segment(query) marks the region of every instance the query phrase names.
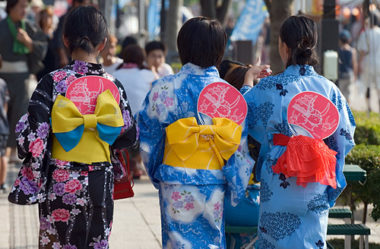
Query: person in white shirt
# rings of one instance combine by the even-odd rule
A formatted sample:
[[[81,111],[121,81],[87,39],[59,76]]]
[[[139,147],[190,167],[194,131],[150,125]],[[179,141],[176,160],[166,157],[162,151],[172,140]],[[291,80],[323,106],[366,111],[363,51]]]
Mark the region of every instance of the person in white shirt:
[[[167,75],[173,74],[173,70],[172,70],[171,66],[166,63],[165,64],[166,49],[165,45],[162,42],[158,41],[152,41],[147,43],[145,47],[146,57],[146,61],[147,67],[157,74],[158,77],[161,78]]]
[[[143,49],[139,46],[134,44],[126,46],[122,52],[123,62],[112,75],[121,82],[126,92],[128,101],[133,115],[137,114],[142,108],[143,101],[150,90],[152,85],[152,82],[157,79],[155,74],[144,66],[145,54]],[[143,170],[142,161],[140,155],[131,153],[129,162],[133,178],[138,179],[144,174]]]
[[[367,19],[366,18],[365,25],[366,29],[361,34],[359,38],[357,48],[359,52],[359,69],[361,73],[361,80],[367,88],[367,100],[368,110],[371,111],[369,103],[370,95],[370,87],[375,87],[379,96],[380,94],[380,35],[380,29],[378,26],[378,20],[376,16],[371,13]],[[380,106],[380,97],[379,99],[379,108]]]
[[[118,41],[116,37],[112,35],[109,35],[106,47],[105,47],[101,53],[102,61],[102,65],[106,72],[112,75],[116,70],[123,62],[123,60],[115,55],[116,53],[116,49],[117,43]]]
[[[123,85],[127,95],[127,97],[131,107],[132,113],[135,114],[140,110],[143,102],[147,94],[151,88],[151,84],[156,78],[155,74],[150,70],[146,68],[143,64],[145,59],[145,55],[144,51],[140,46],[136,45],[130,45],[125,48],[122,54],[124,63],[120,65],[118,69],[112,75],[119,80]]]

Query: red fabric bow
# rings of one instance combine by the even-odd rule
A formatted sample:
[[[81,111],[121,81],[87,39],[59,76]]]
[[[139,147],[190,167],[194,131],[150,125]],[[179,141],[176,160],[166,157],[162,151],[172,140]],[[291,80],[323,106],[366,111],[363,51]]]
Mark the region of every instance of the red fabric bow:
[[[297,177],[297,181],[296,184],[306,187],[308,183],[316,182],[336,188],[336,175],[335,171],[336,163],[336,152],[332,150],[320,139],[316,139],[301,135],[290,137],[280,134],[274,134],[273,143],[275,145],[287,146],[286,150],[273,167],[273,172],[278,174],[282,173],[287,177]]]

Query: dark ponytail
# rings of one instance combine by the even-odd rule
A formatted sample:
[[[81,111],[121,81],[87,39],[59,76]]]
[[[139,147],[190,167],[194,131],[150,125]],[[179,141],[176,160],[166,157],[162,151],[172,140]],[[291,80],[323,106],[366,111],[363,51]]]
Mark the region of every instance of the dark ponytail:
[[[72,10],[66,17],[64,26],[63,35],[67,39],[68,43],[68,48],[70,53],[77,49],[85,50],[88,53],[92,53],[95,47],[101,43],[108,35],[108,31],[106,21],[104,17],[99,10],[93,7],[79,7]]]
[[[310,65],[314,66],[319,62],[315,53],[315,48],[317,41],[317,30],[315,22],[311,19],[307,17],[303,16],[290,16],[282,25],[280,31],[280,37],[282,42],[284,42],[291,51],[291,54],[289,58],[286,66],[295,65]]]

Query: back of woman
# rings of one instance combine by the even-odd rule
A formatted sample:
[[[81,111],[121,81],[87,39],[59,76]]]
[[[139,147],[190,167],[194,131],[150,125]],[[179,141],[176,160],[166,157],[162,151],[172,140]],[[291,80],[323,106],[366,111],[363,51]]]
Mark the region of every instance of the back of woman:
[[[353,136],[355,123],[350,110],[344,97],[334,84],[314,71],[313,66],[317,62],[314,58],[314,49],[317,41],[316,26],[311,19],[300,16],[294,16],[287,19],[280,30],[279,49],[283,61],[287,67],[283,73],[262,79],[253,89],[245,94],[249,109],[247,120],[250,134],[261,144],[260,154],[256,171],[257,177],[261,182],[260,198],[259,239],[256,246],[260,249],[271,248],[281,249],[290,248],[326,248],[326,238],[328,215],[328,211],[346,185],[343,173],[344,157],[354,145]],[[288,119],[289,106],[290,102],[297,94],[315,92],[307,95],[297,102],[298,115],[305,121],[304,125],[310,127],[318,127],[322,121],[325,128],[339,122],[337,129],[332,135],[323,140],[309,138],[309,134],[298,135],[297,129],[291,129],[292,120]],[[324,149],[314,150],[306,143],[300,147],[303,154],[291,154],[291,158],[299,160],[301,168],[292,174],[288,172],[279,170],[284,157],[288,155],[290,143],[299,137],[319,146]],[[322,163],[314,163],[319,154],[324,158],[333,159],[329,166],[333,169],[329,172],[323,172],[323,179],[318,181],[311,180],[306,183],[299,183],[304,176],[301,172],[305,170],[304,174],[311,176],[322,167]],[[318,106],[315,99],[316,93],[330,100],[335,107],[328,105]],[[333,119],[326,121],[326,113],[336,107],[339,114],[339,120]],[[331,175],[334,175],[328,185],[324,180]],[[289,164],[283,167],[292,167]]]
[[[140,146],[142,155],[148,174],[154,185],[159,191],[161,213],[162,239],[163,248],[226,248],[225,238],[223,208],[225,192],[228,184],[234,203],[245,194],[245,190],[253,163],[245,156],[247,152],[240,148],[225,159],[218,160],[218,148],[210,146],[218,135],[207,127],[220,128],[228,135],[239,134],[240,125],[229,123],[237,130],[229,129],[225,130],[216,125],[203,124],[197,116],[197,103],[201,90],[210,83],[223,81],[219,76],[216,66],[221,62],[226,42],[226,38],[223,28],[218,22],[202,17],[197,17],[191,19],[184,24],[178,35],[177,42],[179,53],[183,67],[179,73],[167,76],[154,82],[152,89],[147,96],[142,109],[138,115],[141,142]],[[240,136],[244,142],[246,138],[244,133]]]
[[[41,80],[31,98],[27,114],[22,117],[17,125],[19,155],[24,161],[9,197],[10,201],[17,204],[38,204],[40,225],[39,236],[39,248],[75,248],[79,249],[96,248],[108,248],[108,241],[112,227],[114,178],[120,177],[120,164],[114,156],[117,150],[125,148],[132,149],[138,147],[136,123],[131,115],[131,111],[122,85],[104,70],[101,65],[96,63],[96,59],[106,42],[107,28],[105,19],[100,12],[93,7],[79,7],[68,13],[64,28],[64,42],[70,51],[73,61],[63,68],[46,74]]]

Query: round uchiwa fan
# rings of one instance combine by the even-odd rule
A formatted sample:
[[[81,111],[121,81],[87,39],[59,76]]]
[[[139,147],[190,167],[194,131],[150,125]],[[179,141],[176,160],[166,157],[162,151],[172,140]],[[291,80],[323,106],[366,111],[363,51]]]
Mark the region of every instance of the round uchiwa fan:
[[[202,90],[198,99],[197,108],[198,112],[198,116],[202,124],[212,124],[211,119],[215,117],[222,117],[227,118],[231,120],[240,125],[243,123],[247,115],[247,105],[245,100],[242,94],[235,88],[227,83],[221,82],[215,82],[208,85]]]
[[[325,139],[335,132],[339,124],[339,113],[335,105],[328,99],[322,95],[315,92],[308,91],[300,93],[293,97],[288,106],[287,117],[289,125],[293,135],[302,135],[311,137],[317,139]]]
[[[76,106],[82,115],[89,114],[93,114],[95,110],[98,95],[106,90],[110,90],[116,101],[118,103],[120,102],[120,98],[119,91],[116,85],[110,80],[103,77],[97,76],[84,76],[86,77],[81,77],[71,82],[67,89],[66,94],[66,98],[70,99]]]

